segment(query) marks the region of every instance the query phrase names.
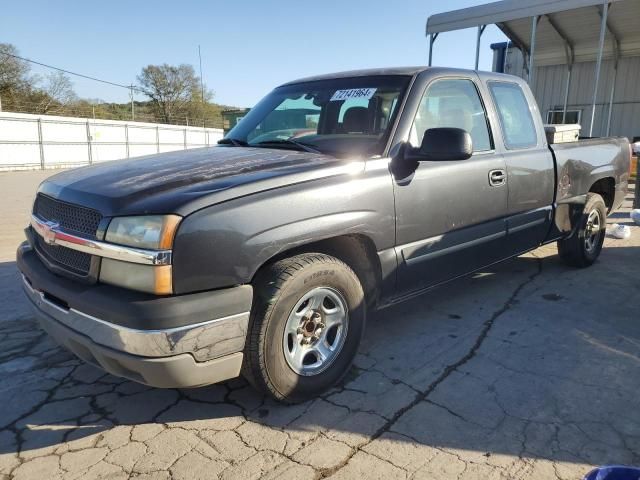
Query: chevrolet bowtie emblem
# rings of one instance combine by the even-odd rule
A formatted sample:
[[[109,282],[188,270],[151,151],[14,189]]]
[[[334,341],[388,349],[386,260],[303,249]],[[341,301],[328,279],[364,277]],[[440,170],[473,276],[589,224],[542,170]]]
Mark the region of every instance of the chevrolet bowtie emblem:
[[[56,237],[56,233],[55,229],[59,228],[59,223],[54,222],[50,221],[47,221],[42,224],[42,235],[43,239],[46,244],[51,245],[55,244]]]

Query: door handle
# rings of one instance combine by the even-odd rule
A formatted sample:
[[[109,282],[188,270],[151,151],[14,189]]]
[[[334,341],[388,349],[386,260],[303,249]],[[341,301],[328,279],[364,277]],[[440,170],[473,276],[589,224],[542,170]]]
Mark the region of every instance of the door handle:
[[[489,171],[489,184],[492,186],[503,186],[506,182],[506,171],[499,169]]]

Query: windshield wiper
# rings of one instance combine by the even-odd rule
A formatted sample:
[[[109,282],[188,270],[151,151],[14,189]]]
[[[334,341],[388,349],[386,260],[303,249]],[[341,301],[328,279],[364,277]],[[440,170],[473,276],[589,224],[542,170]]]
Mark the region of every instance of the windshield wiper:
[[[249,146],[247,142],[243,140],[236,139],[227,137],[222,139],[217,142],[219,144],[228,145],[232,145],[238,147],[244,147]]]
[[[288,139],[272,139],[274,140],[269,140],[258,142],[254,144],[250,144],[249,146],[257,146],[280,145],[284,145],[297,147],[297,149],[312,153],[322,153],[321,151],[308,145],[294,140]]]

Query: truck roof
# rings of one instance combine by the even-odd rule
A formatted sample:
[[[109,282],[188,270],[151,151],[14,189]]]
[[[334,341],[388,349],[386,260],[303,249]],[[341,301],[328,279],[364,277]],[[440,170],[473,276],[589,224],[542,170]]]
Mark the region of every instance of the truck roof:
[[[300,83],[340,78],[361,77],[387,75],[393,75],[412,76],[425,70],[430,67],[422,66],[414,66],[412,67],[401,67],[379,68],[365,69],[345,71],[334,73],[306,77],[285,83],[280,86],[282,86]]]
[[[319,75],[302,78],[285,83],[279,86],[283,86],[316,81],[344,78],[375,76],[382,76],[380,75],[391,76],[395,75],[402,76],[412,76],[420,73],[426,70],[432,70],[438,73],[455,73],[466,74],[474,70],[444,67],[414,66],[398,67],[378,68],[354,70]],[[485,78],[500,79],[509,79],[517,82],[518,78],[511,75],[490,72],[476,71]]]

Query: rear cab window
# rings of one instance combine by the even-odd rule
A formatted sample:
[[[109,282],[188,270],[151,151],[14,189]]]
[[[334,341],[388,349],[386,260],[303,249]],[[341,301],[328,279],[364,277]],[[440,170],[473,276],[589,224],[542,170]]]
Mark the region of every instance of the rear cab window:
[[[538,142],[536,128],[530,110],[529,104],[520,86],[516,83],[492,81],[488,83],[498,114],[505,145],[506,149],[522,149],[536,147]]]

